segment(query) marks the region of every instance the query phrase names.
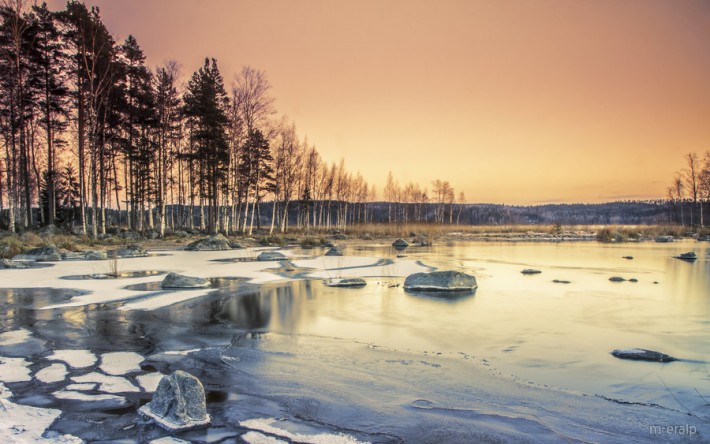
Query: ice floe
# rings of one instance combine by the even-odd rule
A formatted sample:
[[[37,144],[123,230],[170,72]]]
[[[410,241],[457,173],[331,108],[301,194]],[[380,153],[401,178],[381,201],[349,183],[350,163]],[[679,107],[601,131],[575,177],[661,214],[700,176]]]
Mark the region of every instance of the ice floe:
[[[87,350],[73,350],[68,349],[64,350],[56,350],[46,358],[49,360],[55,360],[64,362],[73,368],[82,368],[91,366],[95,364],[97,360],[97,356]]]
[[[19,328],[21,329],[0,333],[0,346],[4,346],[17,345],[21,344],[25,342],[31,338],[31,332],[28,330],[23,328]]]
[[[125,398],[116,395],[108,394],[88,394],[75,391],[65,390],[59,390],[61,391],[53,392],[53,396],[60,399],[80,401],[89,402],[94,402],[115,401],[123,403],[125,400]]]
[[[157,388],[159,383],[163,376],[161,373],[155,372],[153,373],[149,373],[137,376],[136,379],[145,392],[154,392]]]
[[[138,392],[141,390],[128,380],[119,376],[109,376],[96,372],[72,377],[72,381],[80,383],[100,383],[99,390],[105,392],[112,393]]]
[[[271,437],[255,431],[250,431],[241,436],[244,441],[250,444],[285,444],[288,442]]]
[[[60,435],[56,434],[49,437],[43,437],[47,428],[58,418],[61,412],[55,409],[48,409],[16,404],[8,400],[13,394],[0,382],[0,397],[2,408],[0,408],[0,443],[82,443],[82,439],[69,435]]]
[[[62,381],[64,380],[67,374],[67,369],[65,365],[57,363],[55,363],[38,371],[34,376],[40,381],[46,383],[52,383]]]
[[[0,357],[0,381],[5,383],[31,381],[30,371],[28,367],[31,363],[23,358]]]
[[[101,355],[101,360],[100,369],[110,375],[123,375],[128,373],[140,371],[141,370],[139,365],[144,359],[142,356],[134,352],[109,352]]]

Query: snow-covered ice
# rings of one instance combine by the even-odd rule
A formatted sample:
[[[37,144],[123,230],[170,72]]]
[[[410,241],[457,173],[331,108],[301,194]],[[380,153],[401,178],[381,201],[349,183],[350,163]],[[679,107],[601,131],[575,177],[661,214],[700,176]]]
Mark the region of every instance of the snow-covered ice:
[[[149,373],[137,376],[136,378],[138,382],[145,392],[154,392],[157,388],[160,381],[164,375],[157,373]]]
[[[109,393],[116,393],[137,392],[141,390],[128,380],[119,376],[109,376],[96,372],[72,377],[72,381],[80,383],[96,383],[100,384],[99,389],[101,391]]]
[[[242,427],[267,433],[288,439],[297,442],[315,444],[364,444],[364,442],[344,434],[322,433],[308,434],[291,432],[288,430],[276,426],[280,421],[275,418],[259,418],[239,422]]]

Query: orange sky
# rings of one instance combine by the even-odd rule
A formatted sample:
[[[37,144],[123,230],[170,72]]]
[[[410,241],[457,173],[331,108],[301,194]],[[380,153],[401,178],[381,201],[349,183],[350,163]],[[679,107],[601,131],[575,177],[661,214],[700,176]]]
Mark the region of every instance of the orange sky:
[[[216,57],[228,86],[243,64],[268,71],[279,113],[288,115],[329,162],[345,158],[349,170],[358,170],[381,190],[389,169],[400,182],[414,181],[428,185],[434,178],[446,179],[471,202],[522,203],[601,201],[621,199],[663,197],[675,171],[683,167],[683,153],[710,151],[710,4],[705,0],[664,1],[648,0],[467,0],[457,1],[371,0],[247,1],[225,0],[109,0],[85,2],[100,6],[104,22],[119,41],[133,33],[146,53],[150,67],[172,58],[180,62],[187,77],[200,66],[205,56]],[[62,9],[65,2],[52,0],[49,8]]]

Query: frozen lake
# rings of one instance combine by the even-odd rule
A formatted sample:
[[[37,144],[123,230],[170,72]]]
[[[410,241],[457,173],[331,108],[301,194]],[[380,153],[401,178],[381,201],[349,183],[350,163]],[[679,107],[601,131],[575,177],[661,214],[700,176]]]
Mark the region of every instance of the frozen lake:
[[[344,257],[320,257],[324,250],[285,250],[289,262],[256,262],[255,251],[198,252],[170,251],[155,257],[119,260],[121,278],[106,278],[108,261],[65,261],[35,270],[0,270],[0,380],[12,392],[14,404],[63,411],[46,436],[66,434],[86,439],[154,440],[167,433],[136,420],[136,407],[148,401],[160,375],[184,368],[204,382],[215,425],[210,429],[184,433],[182,439],[213,442],[276,442],[267,439],[304,442],[452,442],[509,440],[534,442],[707,440],[710,412],[710,265],[707,243],[685,241],[673,243],[458,243],[397,251],[388,246],[349,246]],[[400,285],[409,273],[450,268],[476,275],[478,291],[451,299],[405,292]],[[212,279],[212,289],[163,292],[158,285],[168,270]],[[615,348],[655,349],[681,359],[667,364],[619,360],[608,353]],[[320,279],[356,276],[368,280],[364,288],[325,287]],[[698,433],[650,434],[649,426],[689,425]],[[700,259],[689,263],[672,257],[693,250]],[[540,274],[522,275],[525,268],[541,270]],[[613,275],[627,279],[621,283],[608,281]],[[71,359],[85,360],[72,366]]]

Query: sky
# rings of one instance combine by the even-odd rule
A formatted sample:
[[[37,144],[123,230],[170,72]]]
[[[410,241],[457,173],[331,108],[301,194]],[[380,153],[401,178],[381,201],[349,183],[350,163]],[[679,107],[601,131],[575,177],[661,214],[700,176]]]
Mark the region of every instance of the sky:
[[[90,0],[85,3],[99,6],[104,23],[119,42],[132,34],[144,50],[151,68],[173,59],[179,62],[187,79],[208,56],[216,58],[229,90],[236,73],[245,65],[267,71],[279,114],[288,116],[328,162],[343,160],[350,171],[358,171],[381,192],[389,170],[401,184],[413,181],[430,188],[434,179],[448,180],[457,192],[463,191],[468,202],[527,204],[563,202],[593,202],[664,197],[675,172],[684,166],[684,153],[710,151],[710,0],[629,0],[277,0]],[[65,1],[49,0],[50,9],[63,9]]]

